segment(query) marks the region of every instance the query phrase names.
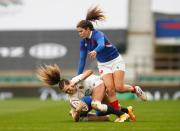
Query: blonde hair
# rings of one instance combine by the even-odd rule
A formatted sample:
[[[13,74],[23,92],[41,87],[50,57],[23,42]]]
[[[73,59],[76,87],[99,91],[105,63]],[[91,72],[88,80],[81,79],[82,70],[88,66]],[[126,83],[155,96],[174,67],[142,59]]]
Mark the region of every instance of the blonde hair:
[[[41,81],[46,84],[49,85],[54,85],[59,83],[61,78],[60,72],[61,72],[60,68],[55,64],[54,65],[50,65],[40,66],[37,70],[37,76],[40,80]]]

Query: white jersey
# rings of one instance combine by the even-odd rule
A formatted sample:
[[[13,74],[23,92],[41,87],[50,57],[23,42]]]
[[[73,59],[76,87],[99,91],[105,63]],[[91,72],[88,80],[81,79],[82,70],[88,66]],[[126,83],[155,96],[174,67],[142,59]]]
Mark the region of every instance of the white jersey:
[[[93,89],[100,85],[102,82],[103,84],[103,82],[100,77],[101,76],[93,75],[93,74],[91,75],[87,78],[76,85],[77,90],[76,93],[72,94],[69,94],[70,100],[70,101],[75,100],[79,100],[86,95],[92,95],[92,93]],[[82,75],[82,74],[79,75],[71,79],[73,80],[70,81],[76,81],[80,79]]]

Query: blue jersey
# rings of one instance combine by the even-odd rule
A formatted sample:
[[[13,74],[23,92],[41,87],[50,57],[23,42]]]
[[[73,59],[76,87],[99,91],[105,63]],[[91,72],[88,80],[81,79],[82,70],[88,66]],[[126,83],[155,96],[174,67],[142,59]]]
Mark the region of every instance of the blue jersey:
[[[78,70],[78,74],[81,74],[83,72],[85,65],[88,51],[96,51],[97,55],[96,56],[97,61],[103,63],[103,62],[107,62],[114,59],[119,56],[119,54],[117,48],[111,44],[107,37],[105,36],[103,32],[97,30],[93,30],[92,33],[91,38],[86,38],[81,40],[80,45],[80,58]]]

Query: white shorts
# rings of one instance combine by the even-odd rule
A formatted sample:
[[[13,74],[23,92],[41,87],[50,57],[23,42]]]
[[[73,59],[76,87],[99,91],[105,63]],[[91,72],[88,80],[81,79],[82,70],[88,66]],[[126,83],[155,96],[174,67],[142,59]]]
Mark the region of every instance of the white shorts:
[[[85,88],[85,90],[87,90],[91,91],[92,94],[92,90],[98,86],[103,83],[103,81],[100,77],[100,76],[92,74],[93,75],[91,75],[83,81],[83,84]]]
[[[125,71],[125,63],[121,55],[118,56],[118,57],[110,61],[103,63],[98,62],[97,64],[98,66],[99,73],[101,77],[106,74],[113,73],[118,70]]]

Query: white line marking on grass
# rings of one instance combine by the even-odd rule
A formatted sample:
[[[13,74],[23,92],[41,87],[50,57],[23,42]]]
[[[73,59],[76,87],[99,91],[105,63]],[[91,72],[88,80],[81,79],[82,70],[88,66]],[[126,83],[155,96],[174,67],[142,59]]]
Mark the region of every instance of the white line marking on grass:
[[[126,127],[127,131],[129,129],[140,129],[147,130],[160,129],[169,130],[180,129],[180,127],[128,127],[130,128]],[[72,130],[92,130],[103,129],[106,127],[104,127],[72,127],[68,129]],[[121,127],[108,127],[110,128],[107,127],[105,128],[111,130],[115,130],[119,128],[123,128]]]
[[[19,130],[52,130],[50,128],[46,128],[36,127],[30,128],[32,127],[9,127],[5,128],[0,128],[0,130],[16,130],[14,129]]]

